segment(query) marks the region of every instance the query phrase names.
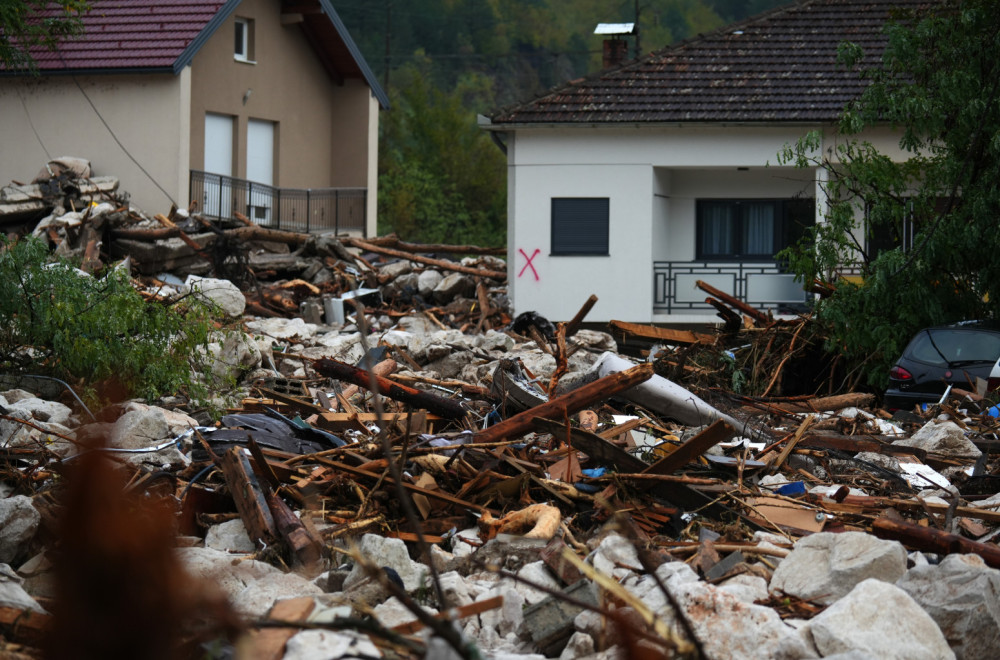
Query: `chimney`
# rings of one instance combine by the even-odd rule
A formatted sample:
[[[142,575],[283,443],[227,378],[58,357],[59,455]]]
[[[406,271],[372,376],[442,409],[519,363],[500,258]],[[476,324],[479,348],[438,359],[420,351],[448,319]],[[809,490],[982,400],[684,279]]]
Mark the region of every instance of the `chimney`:
[[[628,51],[628,43],[620,39],[608,39],[603,41],[603,61],[602,66],[606,69],[618,66],[627,59]]]
[[[628,57],[629,43],[621,37],[636,34],[636,23],[607,24],[602,23],[597,25],[593,33],[607,37],[603,42],[603,69],[616,67],[623,63]]]

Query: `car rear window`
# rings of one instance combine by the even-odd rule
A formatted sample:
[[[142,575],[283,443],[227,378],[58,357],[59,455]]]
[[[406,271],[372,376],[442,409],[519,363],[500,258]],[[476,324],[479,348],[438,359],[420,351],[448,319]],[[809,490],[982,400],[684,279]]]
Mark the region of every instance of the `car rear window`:
[[[978,361],[995,362],[1000,356],[1000,334],[980,331],[953,329],[933,329],[919,333],[912,341],[905,352],[909,358],[923,362],[943,366],[949,363]]]

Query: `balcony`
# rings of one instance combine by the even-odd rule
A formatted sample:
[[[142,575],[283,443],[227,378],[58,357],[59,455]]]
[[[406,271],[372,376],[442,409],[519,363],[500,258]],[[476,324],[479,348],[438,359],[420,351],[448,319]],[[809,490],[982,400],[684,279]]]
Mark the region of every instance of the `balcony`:
[[[336,233],[359,232],[363,237],[366,233],[367,190],[363,188],[334,188],[304,189],[280,188],[247,180],[191,169],[189,184],[190,199],[198,202],[201,212],[205,217],[228,219],[238,212],[244,215],[254,223],[268,228],[302,232],[332,232]]]
[[[757,309],[770,310],[777,314],[793,314],[805,311],[809,295],[804,290],[801,283],[795,281],[793,274],[784,272],[773,262],[705,262],[655,261],[654,265],[654,313],[674,314],[715,312],[714,308],[705,302],[706,294],[695,286],[696,281],[701,280]]]

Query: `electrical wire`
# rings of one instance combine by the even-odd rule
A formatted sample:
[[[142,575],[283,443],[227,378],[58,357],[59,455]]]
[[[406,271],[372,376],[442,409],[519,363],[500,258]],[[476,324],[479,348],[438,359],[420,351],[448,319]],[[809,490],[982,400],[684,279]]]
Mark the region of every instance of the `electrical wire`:
[[[52,157],[41,138],[31,118],[31,115],[26,105],[26,103],[20,90],[17,90],[18,96],[26,115],[29,125],[46,156],[48,161],[52,161]]]

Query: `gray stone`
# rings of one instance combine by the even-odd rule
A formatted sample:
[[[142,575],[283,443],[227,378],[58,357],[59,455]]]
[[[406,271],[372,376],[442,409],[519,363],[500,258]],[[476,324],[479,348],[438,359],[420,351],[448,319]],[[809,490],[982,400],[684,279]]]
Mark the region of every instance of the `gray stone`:
[[[175,552],[185,569],[192,577],[212,582],[218,587],[237,611],[247,617],[264,617],[275,601],[284,598],[319,595],[323,593],[321,589],[306,579],[294,574],[287,574],[269,564],[254,560],[246,560],[235,562],[233,557],[227,553],[207,548],[190,547],[178,548]]]
[[[517,573],[517,577],[556,591],[561,590],[561,585],[548,569],[543,561],[536,561],[524,565]],[[544,591],[531,587],[522,582],[518,581],[515,587],[524,598],[527,605],[533,605],[547,598],[549,594]]]
[[[414,621],[418,618],[411,610],[404,605],[396,597],[392,597],[380,604],[373,609],[374,616],[385,628],[391,628]],[[427,607],[422,607],[423,610],[432,615],[436,614],[437,610]]]
[[[439,271],[429,269],[419,273],[418,284],[419,295],[427,299],[444,277]]]
[[[194,275],[189,275],[186,282],[184,293],[192,293],[196,298],[204,300],[219,307],[226,316],[233,318],[241,317],[245,311],[246,299],[238,287],[230,281],[222,279],[205,278]]]
[[[1000,646],[1000,570],[988,567],[978,555],[953,555],[944,558],[938,566],[922,565],[911,569],[895,584],[913,598],[935,621],[958,658],[972,660],[989,660],[995,657]]]
[[[381,653],[366,635],[352,631],[306,630],[296,634],[286,642],[284,651],[283,660],[328,660],[332,658],[373,658],[382,657]]]
[[[562,652],[559,656],[560,660],[572,660],[593,654],[595,650],[594,640],[590,635],[580,632],[575,632],[570,638]]]
[[[855,459],[864,461],[875,465],[882,468],[890,470],[896,473],[901,473],[899,461],[896,457],[873,452],[862,452],[855,455]]]
[[[725,581],[719,585],[720,589],[735,596],[744,603],[752,604],[758,601],[762,601],[768,599],[768,588],[767,581],[763,578],[758,576],[746,574],[739,574]]]
[[[244,374],[260,366],[262,361],[261,352],[254,338],[242,332],[228,332],[221,335],[217,333],[208,347],[210,358],[211,372],[217,379],[238,381]]]
[[[14,571],[10,566],[4,563],[0,563],[0,607],[7,607],[22,610],[26,610],[44,613],[45,611],[22,587],[23,580]]]
[[[458,297],[468,297],[474,294],[476,286],[472,276],[461,273],[453,272],[445,276],[435,287],[433,291],[433,295],[436,302],[440,304],[445,304],[453,300]]]
[[[410,274],[414,268],[413,262],[406,260],[401,260],[380,266],[378,272],[379,280],[387,282],[394,280],[406,274]]]
[[[808,625],[817,648],[822,656],[858,650],[884,660],[938,660],[956,657],[934,620],[906,592],[892,584],[871,578],[860,583],[846,595],[811,620]]]
[[[477,601],[485,600],[498,596],[503,596],[503,603],[501,607],[484,612],[479,615],[481,628],[494,628],[499,635],[503,636],[519,630],[524,620],[523,610],[525,603],[525,599],[516,589],[512,583],[503,582],[480,596]]]
[[[35,397],[19,399],[8,406],[8,410],[22,410],[29,413],[34,420],[64,425],[68,423],[73,411],[68,407],[58,402],[48,401]]]
[[[439,575],[439,583],[448,607],[456,607],[471,604],[474,600],[464,577],[463,577],[456,571],[449,571]]]
[[[594,568],[600,572],[621,580],[631,572],[643,570],[635,547],[633,543],[619,534],[610,534],[602,540],[594,552],[592,560]]]
[[[961,427],[950,421],[938,422],[932,421],[925,424],[915,433],[911,437],[894,441],[893,445],[919,448],[928,452],[955,458],[976,459],[983,453],[965,435]]]
[[[618,349],[617,344],[613,337],[608,333],[594,330],[584,329],[579,329],[570,339],[571,342],[582,345],[595,350],[617,352]]]
[[[775,570],[769,587],[772,592],[782,592],[805,599],[825,604],[833,603],[865,579],[874,578],[888,582],[895,582],[906,572],[906,551],[899,542],[879,539],[871,535],[860,532],[847,532],[842,534],[822,533],[810,535],[799,540],[792,551]]]
[[[362,557],[380,567],[389,567],[396,571],[401,579],[407,592],[412,592],[424,585],[425,580],[429,574],[429,568],[423,564],[410,559],[405,543],[402,539],[387,538],[374,534],[364,534],[358,546],[358,551]],[[364,579],[366,574],[359,564],[355,564],[351,573],[345,581],[345,587],[348,588]]]
[[[28,545],[32,540],[40,524],[41,516],[33,506],[31,498],[22,495],[18,495],[0,500],[0,563],[11,564],[17,559],[25,556],[28,550]]]
[[[189,430],[194,426],[198,426],[198,422],[192,417],[184,413],[155,406],[151,406],[140,402],[130,401],[123,406],[123,413],[159,411],[162,415],[168,429],[167,437],[177,437]]]
[[[245,322],[246,327],[252,332],[280,340],[286,340],[295,338],[306,339],[310,338],[316,334],[318,327],[314,324],[308,324],[300,318],[285,319],[281,318],[267,318]]]
[[[126,449],[143,449],[158,444],[171,435],[163,410],[155,407],[149,407],[145,409],[134,409],[124,413],[113,425],[109,439],[109,443],[111,447]]]
[[[434,371],[440,374],[441,378],[446,379],[451,379],[457,377],[468,364],[475,359],[475,355],[469,351],[461,351],[449,350],[443,357],[427,364],[425,368],[430,371]]]
[[[227,552],[250,553],[256,550],[255,544],[250,538],[242,520],[238,518],[208,527],[205,539],[205,547]]]

